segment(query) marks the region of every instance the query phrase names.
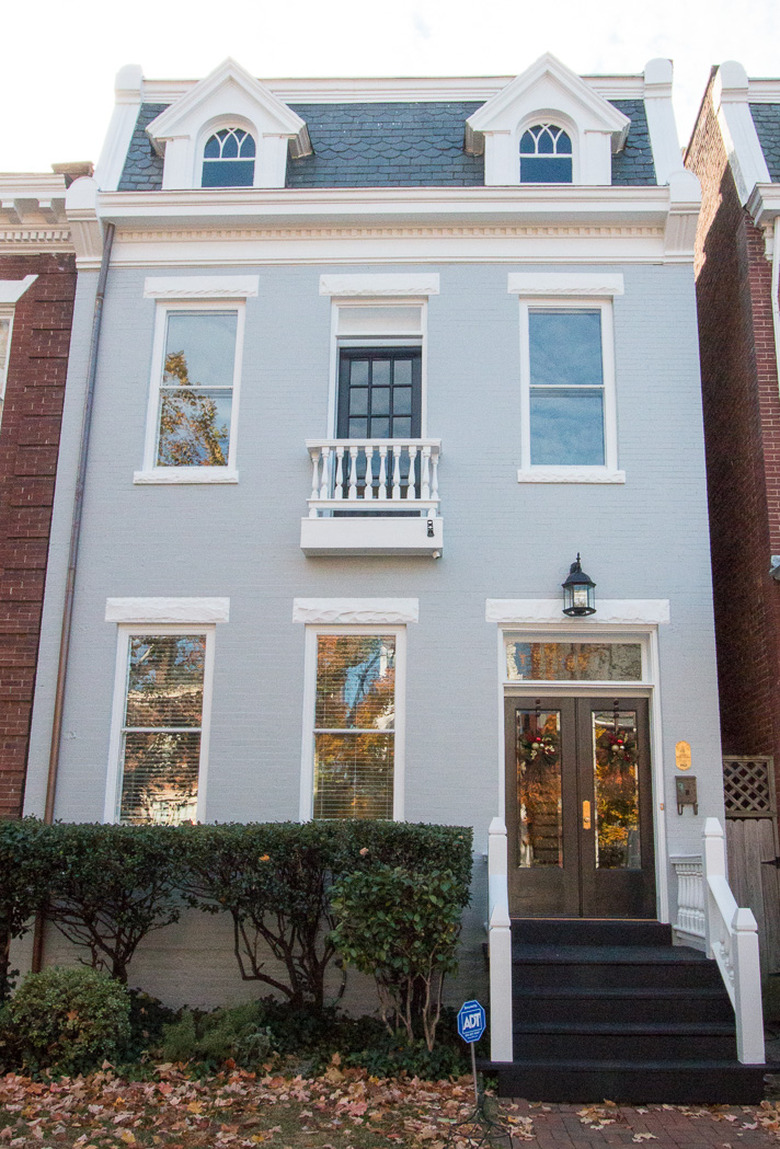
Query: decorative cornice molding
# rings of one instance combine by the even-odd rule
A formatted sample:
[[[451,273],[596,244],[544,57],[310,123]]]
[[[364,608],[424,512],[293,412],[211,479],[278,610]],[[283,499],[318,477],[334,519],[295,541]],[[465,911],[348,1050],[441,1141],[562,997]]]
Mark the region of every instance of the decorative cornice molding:
[[[124,598],[108,598],[106,602],[105,621],[128,624],[178,624],[191,625],[225,623],[229,621],[230,601],[229,597],[152,597],[148,598],[128,597]]]
[[[336,78],[281,78],[263,79],[264,85],[278,98],[287,102],[345,103],[354,102],[405,102],[475,100],[486,101],[515,79],[512,75],[484,77]],[[643,75],[582,76],[594,90],[606,98],[641,98],[644,90]],[[145,79],[143,86],[144,100],[155,103],[170,103],[187,94],[199,82],[194,80]]]
[[[478,238],[581,237],[658,238],[664,235],[664,226],[642,225],[563,225],[505,225],[443,226],[360,226],[289,227],[199,228],[140,230],[123,227],[117,231],[117,242],[129,244],[146,244],[152,242],[171,242],[184,243],[195,240],[212,242],[266,240],[282,240],[421,238]]]
[[[296,623],[328,625],[376,625],[417,623],[419,618],[419,600],[414,598],[297,598],[293,602],[292,621]]]
[[[53,249],[73,251],[74,249],[69,228],[53,229],[20,228],[6,229],[0,228],[0,245],[22,245],[26,248],[33,246],[39,249],[49,251]]]
[[[529,625],[540,624],[572,630],[583,628],[596,628],[600,625],[636,625],[655,626],[670,622],[670,603],[668,599],[634,600],[597,600],[596,614],[573,618],[563,615],[561,599],[486,599],[486,621],[503,625]]]

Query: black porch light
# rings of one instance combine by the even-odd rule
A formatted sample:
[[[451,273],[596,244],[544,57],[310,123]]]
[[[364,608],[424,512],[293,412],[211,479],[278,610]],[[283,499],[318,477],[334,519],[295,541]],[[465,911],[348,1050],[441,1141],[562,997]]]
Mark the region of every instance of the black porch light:
[[[595,584],[586,573],[582,571],[579,552],[575,561],[571,565],[569,574],[562,584],[563,592],[563,613],[570,616],[583,616],[595,613]]]

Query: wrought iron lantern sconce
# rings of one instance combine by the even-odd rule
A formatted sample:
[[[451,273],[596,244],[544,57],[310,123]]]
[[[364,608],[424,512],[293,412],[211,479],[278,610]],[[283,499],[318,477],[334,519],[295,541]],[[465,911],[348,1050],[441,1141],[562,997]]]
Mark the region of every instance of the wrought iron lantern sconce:
[[[595,582],[581,569],[580,553],[571,565],[569,574],[562,584],[563,592],[563,613],[570,616],[583,616],[595,613]]]

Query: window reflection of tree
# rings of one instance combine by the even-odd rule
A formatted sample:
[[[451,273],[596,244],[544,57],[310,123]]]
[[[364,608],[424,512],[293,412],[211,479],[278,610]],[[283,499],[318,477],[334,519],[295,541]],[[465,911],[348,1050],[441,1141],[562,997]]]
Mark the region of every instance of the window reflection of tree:
[[[616,723],[613,715],[600,714],[594,715],[594,731],[596,834],[597,866],[602,869],[638,868],[641,864],[640,847],[636,720],[634,712],[621,712]],[[616,741],[619,737],[623,742],[622,748]]]
[[[176,823],[195,818],[200,756],[205,646],[205,636],[168,635],[164,636],[131,636],[130,645],[124,743],[121,820],[130,823]]]
[[[393,817],[395,645],[392,636],[320,635],[318,645],[315,756],[315,816],[333,818],[362,817]]]
[[[183,350],[168,353],[165,360],[164,385],[161,396],[159,439],[157,466],[209,465],[226,466],[229,440],[229,426],[227,422],[219,422],[218,404],[209,392],[190,382],[186,354]],[[224,388],[218,393],[226,400],[230,400],[230,388]],[[170,386],[174,379],[179,385]]]
[[[518,754],[518,812],[519,864],[521,868],[562,865],[562,823],[560,740],[560,717],[557,711],[542,712],[527,711],[517,714],[521,723],[518,742],[527,744],[537,735],[542,735],[554,749],[554,754],[539,751],[535,754],[522,748]]]

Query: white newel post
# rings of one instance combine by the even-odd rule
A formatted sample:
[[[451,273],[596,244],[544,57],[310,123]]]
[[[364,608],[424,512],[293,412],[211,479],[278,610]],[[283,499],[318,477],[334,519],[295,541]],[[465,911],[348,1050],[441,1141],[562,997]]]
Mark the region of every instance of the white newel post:
[[[707,954],[717,961],[734,1008],[737,1036],[737,1053],[739,1061],[745,1064],[764,1064],[765,1056],[757,923],[751,910],[746,907],[738,907],[726,880],[726,855],[723,829],[716,818],[707,818],[703,835],[703,849]]]
[[[490,970],[490,1038],[491,1058],[492,1062],[511,1062],[513,1058],[512,1031],[512,971],[511,928],[508,905],[507,833],[504,823],[497,817],[490,823],[488,839],[489,956]]]
[[[734,964],[740,975],[736,978],[734,1008],[737,1021],[737,1052],[739,1061],[746,1064],[762,1064],[765,1060],[765,1051],[758,937],[756,920],[750,908],[742,907],[736,909],[732,922],[734,934],[735,959]]]
[[[715,908],[713,904],[713,896],[709,887],[709,878],[726,878],[726,861],[724,836],[719,821],[714,818],[706,818],[703,834],[703,864],[705,891],[704,903],[705,921],[706,952],[708,957],[714,957],[713,943],[716,929],[714,918]]]

